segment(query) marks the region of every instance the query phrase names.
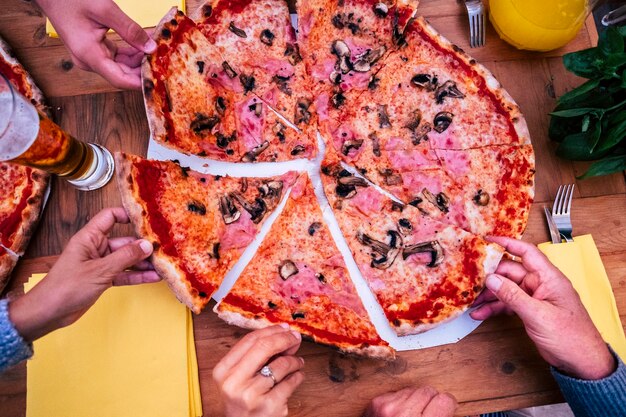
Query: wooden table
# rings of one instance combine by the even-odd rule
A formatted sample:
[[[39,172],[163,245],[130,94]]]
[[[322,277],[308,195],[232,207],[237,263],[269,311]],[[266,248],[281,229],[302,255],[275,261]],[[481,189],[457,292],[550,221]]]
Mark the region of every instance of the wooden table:
[[[388,363],[342,356],[325,347],[304,343],[300,353],[306,358],[306,380],[290,401],[291,414],[297,416],[359,416],[370,399],[378,394],[412,385],[428,384],[453,393],[460,402],[459,415],[463,415],[559,402],[561,397],[545,363],[527,337],[518,318],[503,317],[489,320],[457,344],[401,353],[395,362]],[[505,44],[489,28],[486,48],[469,50],[467,22],[462,3],[451,0],[423,0],[419,10],[439,30],[489,68],[518,102],[526,116],[535,148],[537,165],[536,196],[524,240],[535,243],[547,241],[548,237],[542,214],[542,204],[552,201],[557,185],[576,182],[577,187],[572,210],[575,234],[593,233],[613,287],[619,310],[626,315],[626,182],[622,174],[582,181],[575,180],[587,166],[558,159],[554,155],[554,144],[547,139],[548,113],[554,106],[555,98],[579,84],[580,80],[565,71],[559,58],[566,52],[582,49],[595,44],[597,38],[592,21],[566,49],[544,54],[521,52]],[[148,130],[140,93],[117,91],[96,75],[75,69],[61,41],[45,37],[44,18],[30,1],[0,0],[0,33],[15,49],[18,56],[39,83],[52,104],[56,121],[75,136],[103,144],[108,148],[146,155]],[[41,223],[25,257],[16,270],[9,290],[17,291],[31,273],[47,271],[71,236],[103,207],[119,205],[120,201],[114,182],[96,192],[78,192],[63,181],[54,180],[52,194]],[[211,377],[211,369],[244,332],[221,321],[208,308],[194,320],[204,413],[214,416],[217,400]],[[0,414],[8,416],[25,415],[26,375],[23,363],[0,376]],[[120,227],[115,234],[130,234],[130,228]],[[200,0],[187,1],[191,8]]]

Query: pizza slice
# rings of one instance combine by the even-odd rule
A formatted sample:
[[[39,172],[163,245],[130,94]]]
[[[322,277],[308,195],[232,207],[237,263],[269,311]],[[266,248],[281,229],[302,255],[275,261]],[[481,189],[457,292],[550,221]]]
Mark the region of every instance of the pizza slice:
[[[286,188],[291,185],[296,174],[291,172],[280,177],[258,178],[239,178],[205,175],[180,166],[177,162],[147,160],[136,156],[118,153],[115,157],[118,186],[123,202],[138,235],[153,242],[155,250],[152,256],[152,261],[157,271],[166,281],[179,300],[197,313],[201,311],[246,247],[253,241],[268,214],[278,205]]]
[[[465,212],[469,220],[469,231],[484,236],[494,235],[521,238],[527,222],[534,195],[534,179],[535,167],[533,151],[531,145],[500,145],[461,150],[437,150],[436,152],[447,174],[454,179],[462,191],[460,195],[466,208]]]
[[[440,222],[422,214],[419,209],[393,201],[370,186],[361,178],[356,177],[343,168],[337,159],[328,158],[323,162],[321,175],[326,195],[350,249],[361,272],[383,309],[392,328],[400,335],[421,333],[459,316],[470,306],[483,288],[486,275],[494,271],[503,253],[503,249],[455,226]]]
[[[333,346],[345,352],[387,359],[394,358],[394,350],[379,337],[353,285],[341,254],[333,243],[333,239],[325,222],[310,180],[306,174],[301,176],[293,188],[283,211],[264,240],[256,254],[230,291],[215,309],[219,316],[229,323],[248,328],[260,328],[279,323],[287,323],[293,328],[317,342]]]
[[[18,256],[13,253],[7,251],[4,247],[0,246],[0,293],[4,289],[9,281],[10,275],[18,260]]]
[[[244,94],[255,95],[298,129],[301,133],[296,135],[296,130],[289,129],[284,133],[297,137],[292,146],[284,146],[282,150],[287,155],[279,156],[280,160],[293,159],[292,151],[299,157],[310,158],[317,153],[315,130],[316,124],[312,105],[313,96],[308,85],[308,76],[300,55],[295,30],[291,24],[287,3],[283,0],[251,1],[234,2],[223,0],[211,0],[200,7],[195,16],[200,30],[219,51],[226,61],[238,74]],[[273,125],[281,121],[277,115],[268,114],[269,123]]]

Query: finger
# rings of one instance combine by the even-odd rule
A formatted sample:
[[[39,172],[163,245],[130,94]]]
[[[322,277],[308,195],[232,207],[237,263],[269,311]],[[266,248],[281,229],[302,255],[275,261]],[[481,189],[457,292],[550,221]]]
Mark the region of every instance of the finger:
[[[150,261],[146,260],[139,262],[131,267],[132,270],[139,271],[149,271],[154,270],[154,266],[153,265]]]
[[[238,379],[242,380],[251,379],[271,357],[280,354],[293,347],[298,346],[301,342],[301,337],[299,333],[294,331],[287,331],[278,333],[258,339],[253,348],[249,350],[246,356],[232,368],[232,374],[238,375]]]
[[[101,211],[94,216],[76,235],[81,235],[94,232],[103,234],[104,235],[108,235],[108,234],[116,223],[121,223],[126,224],[130,221],[126,212],[123,208],[119,207],[115,208],[108,208]]]
[[[495,274],[491,274],[487,276],[486,285],[504,304],[512,310],[524,321],[533,319],[534,314],[536,314],[539,301],[534,299],[512,281],[502,276]]]
[[[270,401],[277,402],[283,402],[290,397],[293,393],[304,380],[304,372],[298,371],[287,377],[273,388],[266,396]]]
[[[454,413],[458,406],[457,400],[451,394],[445,393],[441,393],[433,397],[428,404],[424,410],[422,414],[423,417],[453,417]]]
[[[130,243],[119,248],[105,257],[104,257],[97,261],[103,264],[103,269],[109,272],[118,273],[127,269],[145,259],[152,254],[153,248],[152,244],[148,241],[144,239],[138,239],[137,241]]]
[[[231,371],[232,367],[239,363],[260,338],[288,331],[288,324],[271,326],[251,332],[246,335],[230,349],[230,351],[218,362],[213,371],[213,376],[219,383]]]
[[[502,302],[498,300],[493,302],[486,303],[478,307],[469,313],[472,319],[481,321],[496,316],[505,314],[510,315],[514,312],[509,308]]]
[[[125,65],[132,69],[140,66],[142,62],[145,55],[143,52],[136,52],[132,54],[123,54],[118,52],[114,58],[115,62],[117,62]]]
[[[123,237],[111,238],[108,241],[108,246],[111,252],[115,251],[124,246],[137,240],[135,237],[127,236]]]
[[[547,259],[543,253],[542,254],[535,245],[515,239],[506,237],[497,237],[489,236],[487,240],[498,244],[504,247],[507,252],[513,255],[520,257],[522,260],[522,265],[532,271],[539,271],[548,266],[552,267],[552,264]]]
[[[275,385],[279,383],[292,373],[299,371],[303,367],[304,363],[303,359],[295,356],[289,356],[281,355],[272,361],[267,365],[271,369],[274,379],[258,374],[254,379],[251,388],[257,393],[262,394],[271,390]]]
[[[94,19],[104,25],[108,26],[114,30],[130,45],[146,53],[152,53],[156,48],[156,44],[144,29],[123,12],[112,0],[106,11],[95,16]]]
[[[152,283],[160,281],[161,277],[154,271],[124,271],[117,274],[113,280],[113,286],[119,286],[134,285],[148,283]]]
[[[92,69],[110,82],[114,86],[121,89],[140,89],[141,83],[139,74],[135,71],[131,71],[129,67],[122,63],[118,63],[110,59],[99,59],[93,61],[90,65]]]
[[[519,262],[508,260],[502,260],[498,266],[495,272],[500,275],[504,276],[518,284],[520,284],[528,274],[528,270]]]
[[[438,391],[433,388],[429,386],[418,388],[412,388],[410,396],[402,402],[406,405],[406,410],[411,412],[410,416],[421,412],[426,407],[430,400],[438,394]]]

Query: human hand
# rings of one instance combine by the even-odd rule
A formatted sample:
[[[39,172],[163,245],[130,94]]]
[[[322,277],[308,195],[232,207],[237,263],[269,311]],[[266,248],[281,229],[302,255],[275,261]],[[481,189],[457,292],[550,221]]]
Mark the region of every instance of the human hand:
[[[534,245],[502,236],[488,239],[506,248],[510,254],[521,258],[521,263],[509,260],[503,260],[498,267],[495,274],[488,275],[486,283],[487,289],[477,299],[475,305],[481,305],[469,315],[478,321],[503,313],[516,313],[523,322],[527,333],[536,346],[541,356],[554,367],[574,377],[590,380],[602,379],[612,373],[616,366],[615,360],[592,321],[571,283]]]
[[[110,82],[113,86],[124,89],[137,89],[141,88],[140,66],[145,53],[155,52],[156,44],[144,30],[124,13],[113,0],[36,0],[48,17],[69,50],[74,64],[84,70],[96,72]],[[114,30],[131,46],[118,48],[116,44],[105,36],[110,28]]]
[[[427,386],[420,388],[406,388],[396,392],[387,393],[374,398],[369,405],[363,417],[452,417],[458,406],[456,399],[450,394],[446,393],[440,393],[432,387]]]
[[[108,239],[108,234],[116,223],[129,223],[128,216],[123,208],[109,208],[101,211],[82,229],[74,235],[61,255],[44,279],[27,293],[8,304],[10,318],[19,334],[27,341],[32,341],[58,328],[66,326],[76,321],[92,306],[104,291],[113,285],[128,285],[160,281],[159,277],[146,259],[152,252],[152,244],[146,240],[126,237]],[[131,267],[135,270],[125,270]]]
[[[220,361],[213,370],[213,378],[217,385],[223,404],[223,416],[228,417],[264,417],[287,416],[288,412],[287,403],[290,396],[303,381],[305,375],[300,371],[304,363],[302,358],[295,355],[301,343],[301,335],[295,331],[290,331],[288,325],[282,324],[254,331],[243,337]],[[260,375],[259,371],[267,363],[274,376],[275,381],[270,377]]]

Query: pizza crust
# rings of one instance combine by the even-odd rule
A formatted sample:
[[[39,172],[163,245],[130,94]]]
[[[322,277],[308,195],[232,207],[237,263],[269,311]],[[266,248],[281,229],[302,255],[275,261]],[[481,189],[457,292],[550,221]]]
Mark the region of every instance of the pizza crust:
[[[277,324],[269,321],[265,318],[261,317],[250,318],[245,316],[238,312],[226,310],[229,306],[224,305],[220,302],[214,307],[213,311],[218,314],[218,317],[231,325],[253,330],[260,329]],[[395,351],[390,346],[375,346],[333,345],[342,352],[379,359],[390,360],[395,359]],[[298,331],[297,327],[291,328]]]
[[[2,292],[10,280],[11,276],[10,275],[18,260],[18,258],[16,255],[9,252],[5,252],[0,255],[0,293]],[[0,252],[5,249],[0,248]]]
[[[149,259],[157,272],[167,283],[170,288],[180,302],[188,306],[194,313],[198,314],[201,312],[202,306],[192,294],[189,286],[186,282],[184,272],[176,265],[176,260],[165,254],[159,248],[159,243],[155,236],[151,233],[145,223],[143,214],[145,211],[135,194],[131,170],[132,163],[125,154],[115,152],[116,172],[116,178],[123,205],[126,210],[138,236],[148,240],[157,246]]]

